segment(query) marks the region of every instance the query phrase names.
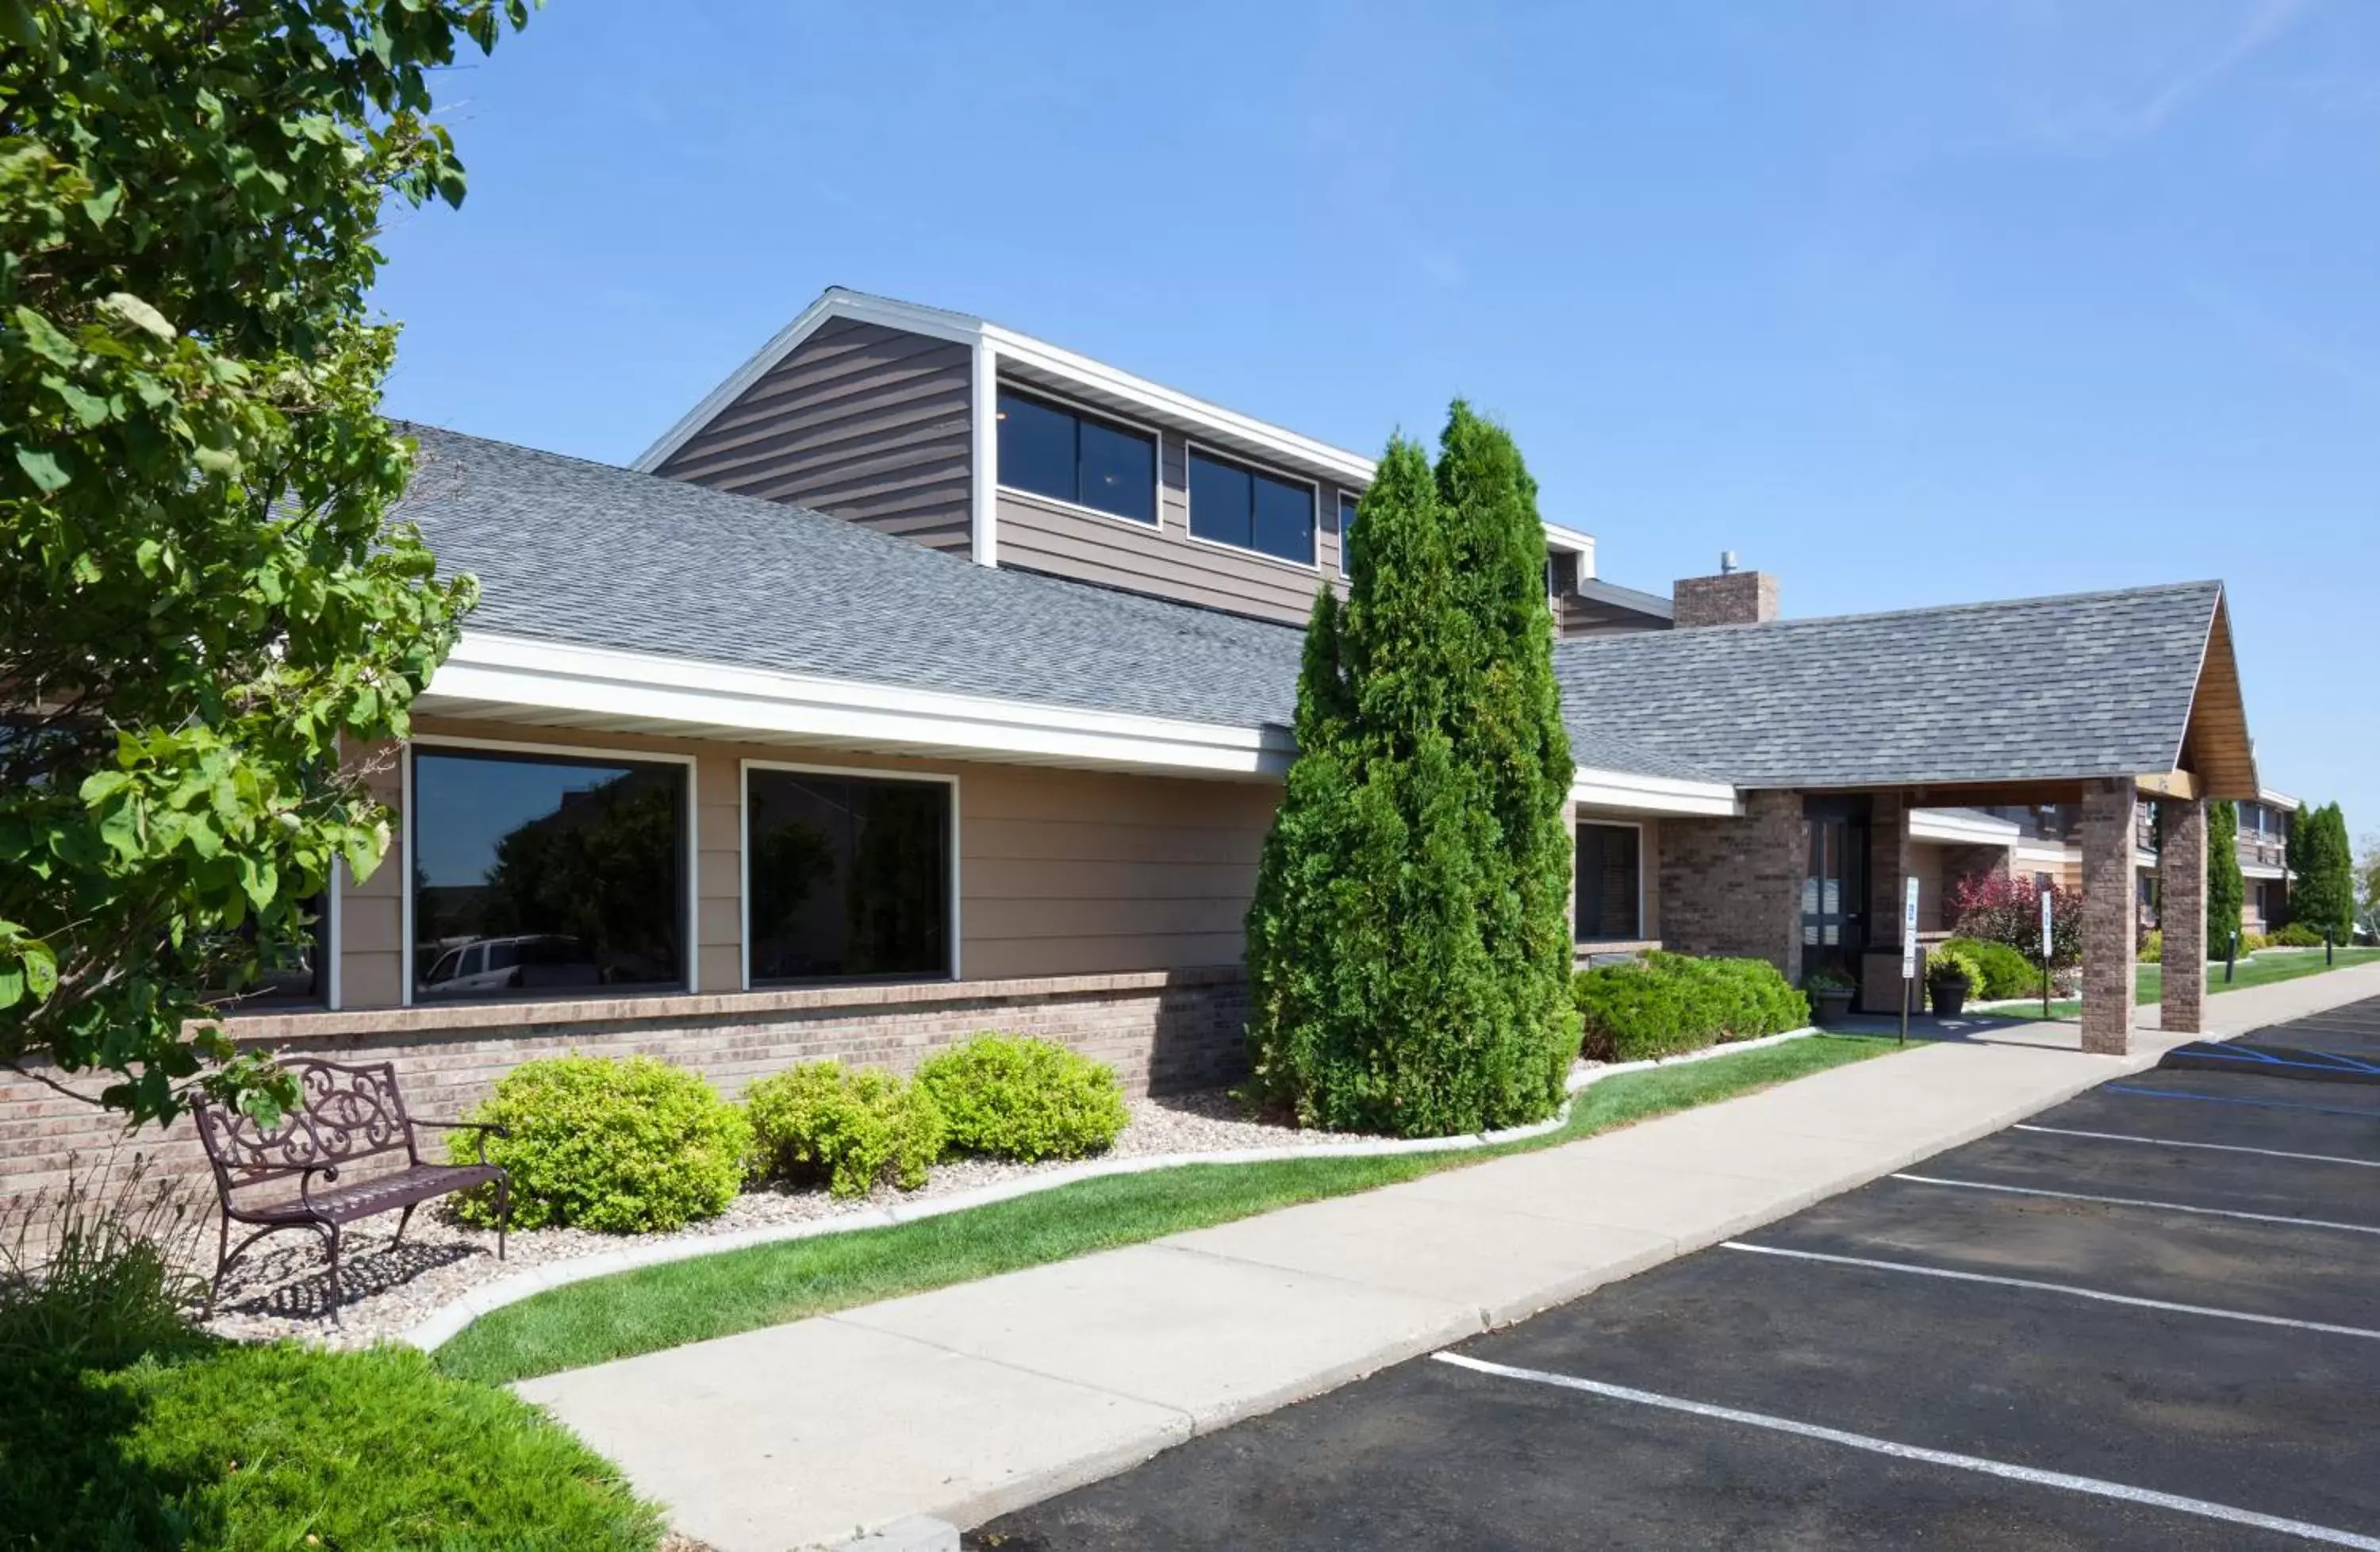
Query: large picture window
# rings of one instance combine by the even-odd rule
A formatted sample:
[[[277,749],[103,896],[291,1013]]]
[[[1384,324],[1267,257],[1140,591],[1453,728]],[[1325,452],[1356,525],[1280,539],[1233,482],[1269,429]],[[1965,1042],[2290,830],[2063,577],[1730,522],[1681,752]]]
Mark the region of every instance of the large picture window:
[[[1194,449],[1188,455],[1189,529],[1195,538],[1252,551],[1304,565],[1315,564],[1315,487],[1221,460]]]
[[[952,785],[941,782],[885,779],[751,767],[747,769],[747,860],[749,908],[749,975],[753,983],[877,977],[942,977],[952,974]]]
[[[1581,823],[1575,829],[1575,938],[1580,942],[1642,940],[1640,912],[1641,833],[1634,826]]]
[[[416,746],[412,756],[412,897],[414,997],[422,1001],[680,989],[686,984],[686,769],[682,765]]]
[[[998,395],[998,469],[1000,484],[1152,526],[1156,525],[1157,444],[1153,435],[1053,403],[1002,389]]]

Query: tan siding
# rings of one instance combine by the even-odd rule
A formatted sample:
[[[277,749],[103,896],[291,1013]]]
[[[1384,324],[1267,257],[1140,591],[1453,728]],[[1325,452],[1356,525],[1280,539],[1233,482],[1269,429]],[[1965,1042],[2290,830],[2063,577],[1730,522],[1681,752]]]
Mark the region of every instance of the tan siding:
[[[845,319],[824,324],[664,461],[659,473],[718,489],[813,508],[937,548],[964,551],[970,546],[971,365],[966,346]]]
[[[1187,443],[1177,434],[1161,436],[1160,523],[1154,527],[1092,513],[1006,489],[997,497],[1000,564],[1241,613],[1301,624],[1309,616],[1316,590],[1326,581],[1344,593],[1337,576],[1337,485],[1321,481],[1318,496],[1318,565],[1300,566],[1189,539],[1186,488]]]
[[[962,972],[966,980],[1199,968],[1241,961],[1243,920],[1254,889],[1257,857],[1279,789],[1264,784],[844,755],[825,751],[536,728],[455,719],[423,719],[421,733],[645,754],[685,754],[697,759],[697,937],[700,990],[726,992],[741,986],[741,765],[744,758],[868,770],[947,774],[958,777]],[[344,958],[348,1008],[397,1006],[396,865],[379,874],[389,920],[367,943],[349,928]],[[367,987],[355,976],[368,961],[377,977]]]
[[[402,904],[404,874],[401,830],[394,831],[388,852],[369,878],[359,882],[340,864],[340,925],[338,944],[342,1006],[348,1008],[396,1006],[402,1001]],[[401,809],[402,778],[399,746],[386,742],[348,752],[346,768],[362,773],[372,794],[394,813]]]

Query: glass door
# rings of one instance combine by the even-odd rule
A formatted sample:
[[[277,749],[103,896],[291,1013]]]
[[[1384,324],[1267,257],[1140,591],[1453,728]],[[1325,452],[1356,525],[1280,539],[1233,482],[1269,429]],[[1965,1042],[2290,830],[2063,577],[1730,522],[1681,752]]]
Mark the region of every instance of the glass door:
[[[1820,968],[1837,971],[1859,982],[1860,955],[1868,943],[1868,821],[1864,806],[1839,800],[1811,799],[1807,810],[1808,853],[1802,895],[1802,921],[1804,973]]]

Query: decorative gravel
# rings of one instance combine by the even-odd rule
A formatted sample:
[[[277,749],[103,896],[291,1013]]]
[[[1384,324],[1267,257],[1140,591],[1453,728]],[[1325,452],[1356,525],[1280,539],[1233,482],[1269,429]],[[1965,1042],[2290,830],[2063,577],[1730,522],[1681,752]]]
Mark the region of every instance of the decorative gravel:
[[[398,1337],[436,1309],[480,1284],[526,1267],[665,1239],[700,1239],[752,1229],[819,1219],[988,1186],[1070,1167],[1058,1161],[1028,1165],[969,1159],[937,1165],[925,1187],[913,1194],[882,1187],[869,1197],[836,1201],[820,1189],[760,1188],[744,1193],[722,1215],[665,1236],[622,1237],[570,1229],[516,1231],[509,1236],[505,1261],[495,1259],[495,1234],[459,1224],[437,1203],[418,1211],[403,1243],[393,1243],[394,1213],[347,1226],[342,1257],[343,1299],[334,1323],[326,1313],[329,1287],[322,1244],[312,1234],[291,1231],[263,1241],[231,1274],[211,1328],[245,1340],[293,1337],[334,1347],[358,1347]],[[1302,1130],[1279,1121],[1249,1119],[1225,1090],[1219,1089],[1126,1101],[1131,1119],[1106,1158],[1324,1145],[1368,1140],[1351,1134]]]

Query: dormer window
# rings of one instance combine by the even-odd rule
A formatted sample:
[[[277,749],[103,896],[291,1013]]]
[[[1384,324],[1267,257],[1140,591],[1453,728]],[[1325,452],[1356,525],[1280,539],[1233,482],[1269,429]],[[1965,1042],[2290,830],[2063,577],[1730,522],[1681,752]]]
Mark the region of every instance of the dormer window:
[[[1249,551],[1304,566],[1316,565],[1317,488],[1310,482],[1293,480],[1216,457],[1194,447],[1188,453],[1189,532],[1194,539]]]
[[[1057,403],[1003,388],[998,394],[998,484],[1152,527],[1157,525],[1157,440],[1154,434]]]

